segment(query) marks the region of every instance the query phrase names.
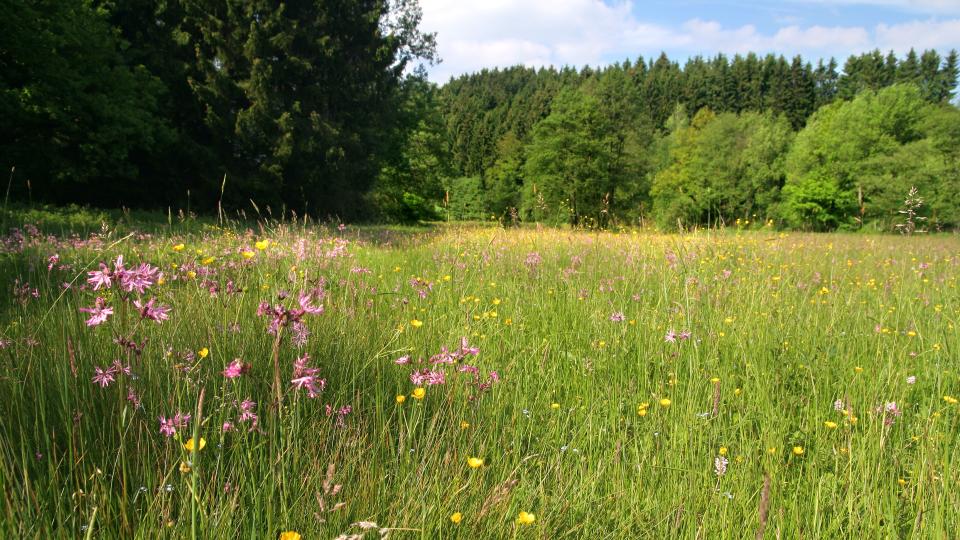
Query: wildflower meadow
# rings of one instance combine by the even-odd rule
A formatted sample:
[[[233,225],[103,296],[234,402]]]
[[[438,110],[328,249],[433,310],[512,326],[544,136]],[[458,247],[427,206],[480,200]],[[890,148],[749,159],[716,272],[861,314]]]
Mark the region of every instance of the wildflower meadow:
[[[18,223],[0,240],[0,280],[6,288],[0,323],[0,536],[7,538],[490,538],[953,538],[960,529],[960,370],[958,366],[960,240],[954,235],[787,234],[764,227],[664,234],[641,230],[602,231],[469,225],[399,228],[265,221],[257,223],[73,226]]]

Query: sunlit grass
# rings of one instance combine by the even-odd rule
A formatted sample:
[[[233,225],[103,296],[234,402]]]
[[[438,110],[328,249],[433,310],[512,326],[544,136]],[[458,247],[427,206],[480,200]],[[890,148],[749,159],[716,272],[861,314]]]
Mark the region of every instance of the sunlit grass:
[[[642,233],[462,227],[398,230],[276,225],[255,230],[182,227],[173,222],[147,235],[105,232],[73,238],[21,231],[5,239],[1,279],[12,293],[3,306],[0,417],[4,537],[124,537],[273,538],[292,530],[307,538],[332,538],[342,533],[397,538],[521,538],[750,537],[763,525],[767,537],[950,537],[959,519],[957,335],[960,242],[953,236],[913,237],[716,232],[677,236]],[[165,274],[141,295],[116,288],[89,291],[86,274],[120,255],[127,267],[149,262]],[[274,317],[260,303],[296,310],[302,292],[324,312],[301,314],[307,333],[288,318],[279,322],[280,338],[267,332]],[[295,384],[294,361],[306,353],[326,384],[315,398]],[[151,299],[172,309],[162,325],[142,317],[131,301]],[[115,311],[101,326],[85,326],[98,295]],[[193,416],[172,438],[161,434],[159,416],[170,420],[177,412]],[[131,368],[102,387],[91,379],[115,361]],[[444,380],[411,381],[413,371],[443,372]],[[234,377],[223,374],[235,359]]]

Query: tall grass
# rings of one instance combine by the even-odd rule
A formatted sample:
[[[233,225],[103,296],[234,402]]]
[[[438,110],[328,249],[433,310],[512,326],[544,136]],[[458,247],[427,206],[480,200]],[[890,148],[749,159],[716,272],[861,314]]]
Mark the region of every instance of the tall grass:
[[[951,537],[957,530],[960,486],[958,340],[960,240],[947,236],[923,238],[716,232],[683,235],[459,227],[425,231],[275,225],[256,229],[170,226],[147,234],[98,231],[74,238],[24,229],[4,239],[0,281],[10,292],[2,306],[0,365],[0,529],[5,538],[274,538],[289,530],[311,539],[363,533],[368,538],[702,538]],[[145,261],[162,269],[165,278],[140,295],[116,289],[90,291],[86,274],[122,255],[127,268]],[[325,311],[301,316],[310,336],[291,325],[269,335],[270,314],[257,316],[261,301],[295,310],[300,292]],[[307,353],[327,385],[314,399],[293,384],[295,360]],[[162,324],[141,317],[131,300],[154,298],[173,309]],[[85,322],[98,295],[115,310],[106,323],[88,328]],[[161,434],[159,419],[179,412],[193,416],[172,438]],[[115,360],[131,370],[103,388],[91,379]],[[445,384],[412,384],[411,373],[426,368],[445,372]],[[234,358],[251,367],[236,379],[222,375]],[[256,402],[257,422],[240,419],[245,398]],[[444,347],[456,357],[453,364],[429,363]],[[520,511],[535,514],[533,523],[517,522]],[[469,457],[483,458],[483,467],[468,467]],[[718,457],[727,460],[725,473],[718,476]]]

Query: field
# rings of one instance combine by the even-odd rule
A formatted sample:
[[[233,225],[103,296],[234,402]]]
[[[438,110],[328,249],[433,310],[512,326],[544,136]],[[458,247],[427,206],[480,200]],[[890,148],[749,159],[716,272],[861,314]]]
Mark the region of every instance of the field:
[[[405,230],[270,222],[253,226],[173,225],[50,232],[24,224],[2,239],[1,281],[6,288],[0,324],[0,478],[3,489],[0,535],[9,538],[416,538],[703,538],[954,537],[960,526],[960,373],[958,367],[960,240],[955,236],[808,235],[773,231],[705,231],[685,235],[457,226]]]

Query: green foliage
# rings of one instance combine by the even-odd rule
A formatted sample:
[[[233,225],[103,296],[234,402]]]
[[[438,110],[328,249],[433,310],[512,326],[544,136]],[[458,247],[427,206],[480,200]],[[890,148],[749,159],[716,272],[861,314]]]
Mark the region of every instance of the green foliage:
[[[452,175],[448,146],[443,136],[443,126],[436,103],[436,88],[417,75],[405,79],[402,89],[405,99],[400,111],[400,119],[391,138],[395,142],[392,155],[388,156],[370,196],[373,208],[384,221],[408,223],[438,218],[431,207],[443,197],[443,182]]]
[[[783,190],[784,201],[780,209],[780,216],[793,227],[824,231],[836,229],[840,226],[850,224],[844,219],[857,208],[851,191],[844,191],[836,183],[827,178],[810,175],[798,181],[786,185]]]
[[[322,216],[333,214],[356,217],[369,213],[362,201],[382,168],[394,164],[412,129],[401,125],[405,94],[401,89],[404,71],[418,59],[435,60],[435,38],[418,30],[421,13],[415,0],[356,2],[339,1],[295,2],[185,0],[159,3],[142,0],[77,2],[4,0],[0,6],[8,25],[0,37],[0,123],[7,127],[0,136],[0,168],[18,167],[15,198],[151,206],[192,202],[210,212],[222,195],[227,207],[248,207],[251,198],[262,205],[285,206]]]
[[[0,165],[5,173],[16,167],[13,197],[25,200],[32,198],[57,202],[98,201],[114,206],[128,200],[145,200],[157,195],[157,190],[147,181],[139,183],[130,180],[151,174],[140,169],[155,156],[174,152],[174,135],[167,120],[158,114],[157,101],[163,86],[142,66],[128,66],[119,52],[122,43],[102,13],[84,2],[1,0],[0,10],[4,15],[4,31],[0,33],[0,126]]]
[[[747,221],[766,218],[769,208],[778,200],[780,188],[784,181],[784,159],[792,138],[792,131],[785,117],[775,117],[771,114],[745,113],[738,115],[731,113],[714,114],[710,109],[702,109],[687,126],[681,119],[675,120],[675,127],[668,144],[669,157],[666,166],[655,175],[651,189],[654,218],[661,227],[672,228],[679,223],[684,225],[701,224],[716,225],[740,219]]]
[[[895,216],[900,203],[911,187],[917,187],[922,195],[950,192],[955,181],[955,160],[957,140],[945,131],[958,118],[956,109],[932,105],[923,98],[921,90],[912,85],[895,85],[876,92],[866,90],[850,102],[838,102],[824,107],[813,116],[805,129],[799,133],[787,159],[788,180],[781,215],[789,226],[821,230],[856,226],[875,221],[888,225]],[[940,222],[956,223],[956,215],[943,195],[936,195]]]
[[[611,211],[617,207],[618,187],[628,199],[635,190],[629,185],[642,174],[643,165],[639,157],[638,139],[643,136],[637,118],[624,103],[624,94],[613,91],[608,78],[597,83],[586,85],[575,91],[565,90],[555,99],[551,114],[536,126],[526,153],[527,159],[523,174],[529,187],[523,203],[525,215],[546,222],[578,225],[588,223],[604,224],[609,220]]]
[[[204,105],[204,122],[216,143],[221,165],[236,188],[228,193],[233,204],[245,204],[247,198],[285,204],[319,215],[357,216],[362,207],[362,195],[368,191],[393,140],[391,128],[397,120],[399,78],[410,56],[431,55],[428,40],[418,32],[419,14],[415,4],[399,3],[408,10],[390,14],[388,2],[298,2],[276,5],[265,0],[249,1],[187,0],[181,30],[197,52],[190,74],[196,99]],[[381,31],[388,16],[400,26],[388,33]]]
[[[450,220],[481,221],[490,216],[486,213],[484,181],[478,176],[473,177],[461,177],[449,179],[446,184],[445,205],[444,211]]]
[[[498,153],[499,157],[487,174],[486,208],[493,214],[497,216],[503,216],[518,211],[520,207],[522,188],[524,181],[524,172],[525,160],[524,147],[516,136],[511,131],[498,143]]]
[[[427,81],[420,61],[436,61],[434,36],[418,30],[422,14],[416,0],[283,2],[227,0],[94,0],[76,3],[0,0],[9,28],[0,37],[0,157],[0,170],[15,170],[10,185],[11,200],[214,211],[305,212],[317,217],[410,222],[437,218],[434,211],[452,190],[458,215],[513,217],[577,225],[640,221],[653,211],[660,225],[721,223],[767,215],[779,206],[788,225],[797,227],[888,226],[903,195],[914,184],[928,204],[930,224],[949,228],[958,222],[951,193],[956,179],[956,139],[947,134],[957,108],[951,105],[960,65],[957,52],[911,51],[903,58],[874,51],[848,58],[841,74],[834,59],[816,64],[775,55],[693,56],[682,65],[666,56],[633,59],[596,69],[510,67],[463,75],[439,87]],[[815,183],[791,191],[797,200],[779,201],[791,131],[804,128],[816,109],[822,112],[791,153],[792,182],[800,184],[808,173]],[[886,96],[876,105],[861,104],[860,94],[872,95],[895,84],[908,85],[915,91]],[[678,111],[709,111],[692,126],[677,126]],[[812,213],[808,205],[829,200],[828,209]],[[836,184],[825,200],[823,194],[822,181]],[[838,99],[858,104],[848,111]],[[854,137],[837,135],[849,127]]]

